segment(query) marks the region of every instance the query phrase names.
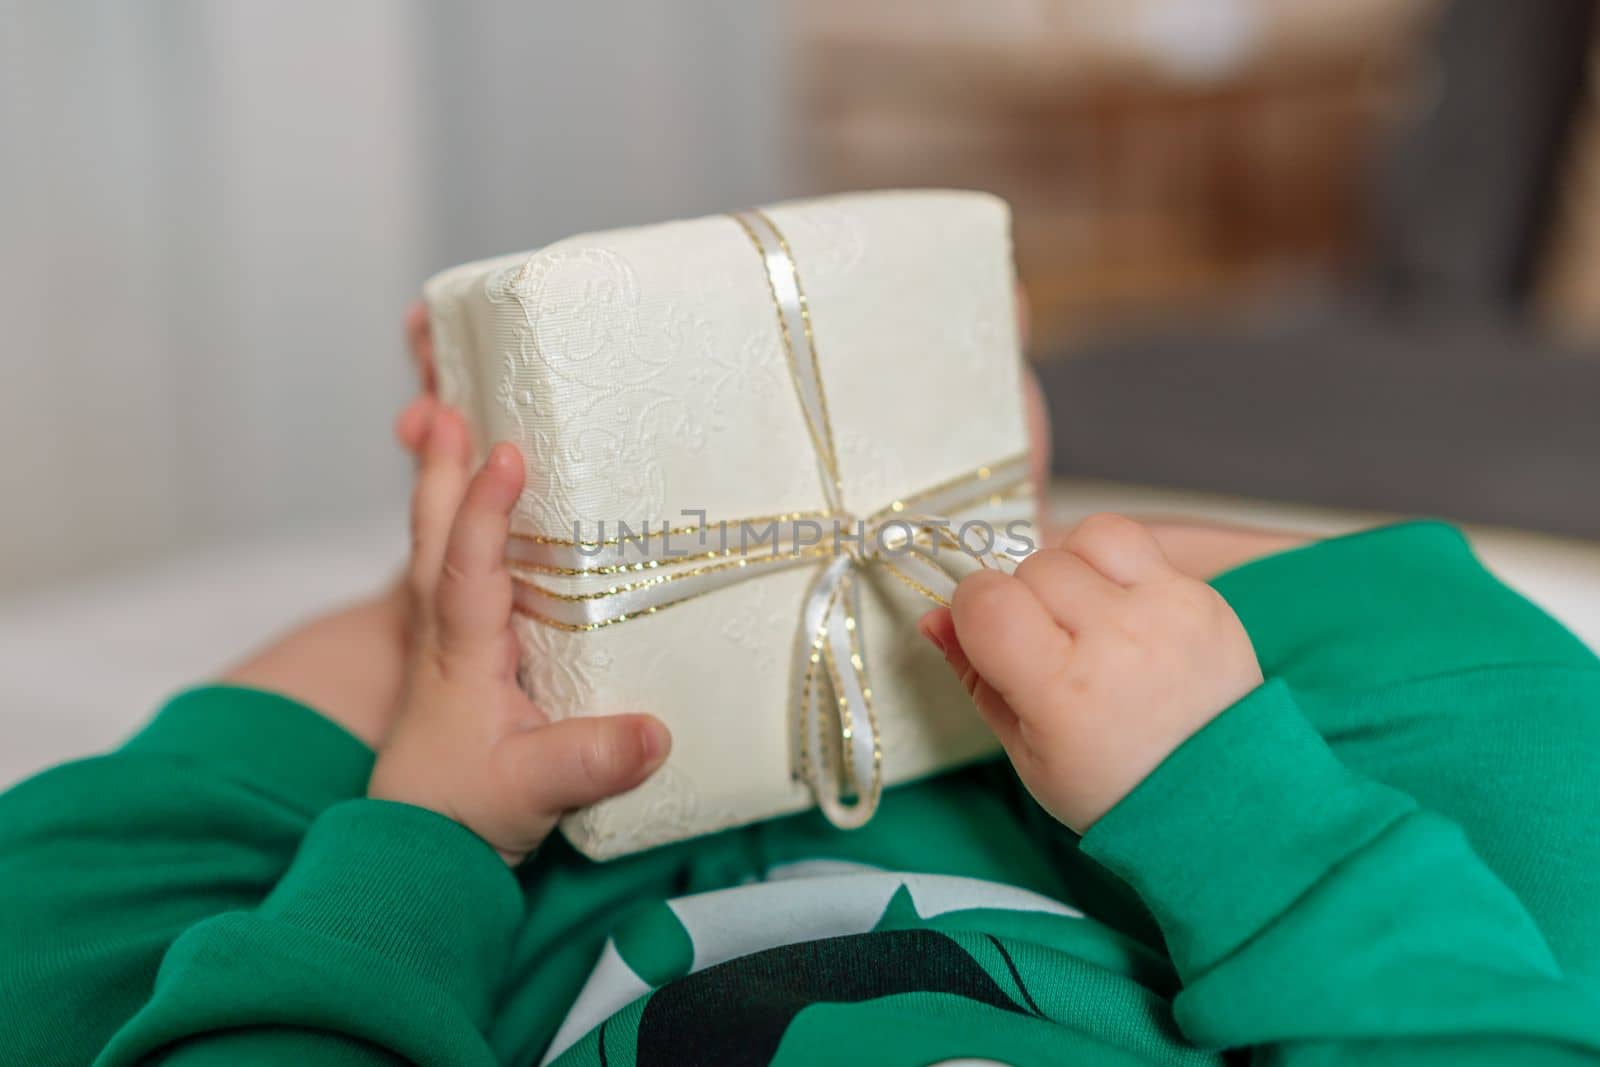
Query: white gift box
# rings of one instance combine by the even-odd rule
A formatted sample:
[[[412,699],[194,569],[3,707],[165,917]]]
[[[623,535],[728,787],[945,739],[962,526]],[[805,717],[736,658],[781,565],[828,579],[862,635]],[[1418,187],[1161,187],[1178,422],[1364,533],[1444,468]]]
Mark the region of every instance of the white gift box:
[[[525,689],[551,717],[649,711],[671,728],[674,749],[662,769],[638,790],[567,816],[561,828],[577,849],[598,860],[819,805],[841,827],[869,819],[882,787],[928,775],[994,751],[995,744],[964,692],[915,626],[947,581],[933,571],[1004,563],[1003,551],[1026,549],[1031,516],[1007,207],[998,198],[973,192],[913,191],[844,195],[741,213],[570,237],[540,250],[454,267],[426,283],[442,397],[465,412],[480,452],[501,439],[521,447],[528,483],[514,516],[512,549]]]

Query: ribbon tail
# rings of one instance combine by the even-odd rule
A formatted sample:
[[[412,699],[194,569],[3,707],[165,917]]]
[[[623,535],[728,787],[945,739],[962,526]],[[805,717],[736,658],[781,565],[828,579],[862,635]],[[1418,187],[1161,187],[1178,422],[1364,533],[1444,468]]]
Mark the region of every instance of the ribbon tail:
[[[820,571],[808,589],[796,651],[794,707],[796,708],[794,774],[809,786],[820,810],[836,828],[849,829],[864,825],[875,812],[882,790],[882,748],[866,672],[860,624],[860,594],[852,572],[855,560],[841,555]],[[855,799],[846,803],[847,792]]]
[[[826,655],[835,703],[841,759],[840,784],[855,794],[853,803],[846,805],[836,788],[825,793],[818,801],[826,817],[839,829],[861,827],[874,816],[883,789],[882,744],[866,669],[860,622],[860,596],[855,574],[849,571],[842,577],[840,595],[834,599],[829,616]]]
[[[795,778],[806,783],[816,797],[821,797],[828,777],[828,748],[823,730],[828,714],[825,702],[831,694],[826,660],[829,616],[843,576],[852,561],[842,556],[834,559],[816,573],[808,588],[803,605],[801,623],[797,634],[791,678],[792,738],[792,773]]]

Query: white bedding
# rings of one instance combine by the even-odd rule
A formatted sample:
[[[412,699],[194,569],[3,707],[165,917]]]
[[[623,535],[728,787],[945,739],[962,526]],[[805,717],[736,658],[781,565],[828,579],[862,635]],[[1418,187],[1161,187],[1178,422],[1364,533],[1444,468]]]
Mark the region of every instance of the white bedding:
[[[397,516],[276,539],[218,548],[0,601],[0,788],[53,763],[109,747],[136,729],[167,694],[216,673],[300,618],[378,588],[397,572],[404,553],[406,521]]]
[[[170,692],[214,673],[308,613],[377,588],[394,574],[403,555],[405,523],[398,515],[291,537],[209,551],[0,601],[0,788],[55,762],[107,748],[133,731]],[[1600,545],[1510,531],[1472,529],[1473,540],[1486,560],[1510,583],[1545,607],[1600,651]],[[1053,494],[1057,510],[1068,519],[1104,509],[1153,516],[1194,516],[1331,534],[1367,526],[1383,517],[1203,495],[1093,483],[1060,483]]]

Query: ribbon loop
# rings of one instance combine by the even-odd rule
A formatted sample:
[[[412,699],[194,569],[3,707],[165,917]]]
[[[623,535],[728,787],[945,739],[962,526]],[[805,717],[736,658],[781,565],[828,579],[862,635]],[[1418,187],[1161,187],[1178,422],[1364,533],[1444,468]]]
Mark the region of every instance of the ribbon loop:
[[[864,825],[874,813],[883,789],[882,746],[866,663],[859,576],[867,566],[879,565],[932,601],[947,605],[964,568],[957,561],[1012,570],[1012,556],[996,553],[989,560],[966,550],[940,549],[939,533],[948,529],[948,520],[937,517],[889,519],[905,530],[903,539],[880,537],[886,522],[868,529],[861,554],[838,555],[814,577],[806,595],[793,673],[796,691],[791,702],[796,709],[794,774],[809,785],[822,812],[835,826],[846,829]],[[845,803],[846,788],[854,795],[854,803]],[[830,757],[838,760],[837,772],[830,764]]]

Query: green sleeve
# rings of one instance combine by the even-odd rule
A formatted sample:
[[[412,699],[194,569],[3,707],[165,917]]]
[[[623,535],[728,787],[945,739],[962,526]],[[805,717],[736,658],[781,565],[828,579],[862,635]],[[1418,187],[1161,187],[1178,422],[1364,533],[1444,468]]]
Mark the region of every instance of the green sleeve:
[[[1299,711],[1285,683],[1273,680],[1252,693],[1185,743],[1083,838],[1084,851],[1131,884],[1156,916],[1183,984],[1173,1009],[1186,1038],[1205,1048],[1256,1048],[1263,1060],[1278,1064],[1591,1063],[1600,1055],[1600,1000],[1564,974],[1523,906],[1475,855],[1461,830],[1399,792],[1360,777],[1340,763]]]
[[[222,914],[197,924],[179,937],[164,957],[150,1002],[115,1035],[96,1063],[106,1067],[153,1062],[186,1066],[294,1062],[304,1065],[418,1063],[446,1065],[489,1065],[497,1062],[484,1036],[522,912],[522,899],[513,875],[492,849],[466,829],[438,814],[404,805],[365,799],[335,805],[315,819],[287,873],[257,909]]]
[[[373,759],[369,749],[336,725],[296,702],[256,690],[214,685],[179,695],[123,749],[49,770],[0,796],[0,1025],[7,1062],[87,1064],[150,997],[163,956],[186,929],[228,911],[258,907],[283,876],[314,817],[334,803],[363,795]]]

